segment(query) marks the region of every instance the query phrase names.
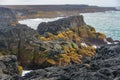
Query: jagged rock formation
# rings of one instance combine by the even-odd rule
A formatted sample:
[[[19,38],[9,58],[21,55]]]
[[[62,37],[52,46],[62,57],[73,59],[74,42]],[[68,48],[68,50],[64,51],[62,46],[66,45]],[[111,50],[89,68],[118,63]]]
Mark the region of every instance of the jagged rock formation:
[[[10,49],[17,48],[20,41],[21,41],[22,45],[24,45],[26,41],[27,43],[28,40],[31,41],[35,40],[35,36],[37,36],[37,32],[32,29],[29,28],[25,25],[17,24],[16,27],[8,26],[8,28],[6,28],[0,29],[0,49],[5,48]]]
[[[55,21],[46,23],[44,22],[40,24],[39,25],[37,30],[41,36],[42,35],[43,35],[48,38],[52,38],[46,33],[51,33],[55,35],[60,35],[58,34],[64,33],[61,35],[65,35],[68,31],[69,33],[69,31],[74,32],[72,33],[78,36],[76,37],[81,38],[81,41],[78,42],[83,42],[89,45],[99,45],[106,44],[106,37],[103,33],[97,32],[96,32],[95,28],[94,28],[90,26],[85,23],[82,15],[78,16],[73,16],[65,18]],[[68,35],[72,35],[73,34],[68,34]],[[74,37],[70,38],[73,39],[74,39]]]
[[[55,21],[46,23],[42,23],[38,26],[38,30],[40,35],[39,37],[42,42],[39,43],[39,48],[34,52],[37,52],[33,54],[34,56],[32,63],[33,64],[28,66],[30,66],[34,69],[47,67],[52,66],[64,66],[72,64],[78,64],[82,63],[82,59],[85,57],[91,57],[95,55],[95,48],[91,46],[96,45],[101,45],[106,44],[106,37],[105,35],[101,33],[97,33],[94,28],[86,24],[83,19],[83,16],[70,16],[72,17],[65,18]],[[26,59],[25,61],[27,61]],[[85,45],[82,45],[83,44]]]
[[[85,23],[82,16],[73,16],[66,18],[61,19],[53,22],[45,23],[41,23],[38,28],[39,35],[36,30],[34,30],[30,28],[25,25],[18,24],[16,19],[13,13],[10,9],[4,8],[0,8],[0,18],[2,19],[0,23],[0,57],[0,70],[0,79],[5,80],[3,79],[12,80],[43,80],[77,80],[81,79],[82,80],[119,80],[120,78],[120,73],[119,69],[120,65],[120,43],[118,44],[114,44],[108,45],[98,48],[96,52],[95,53],[95,48],[92,47],[93,44],[97,45],[106,44],[106,36],[103,34],[95,31],[95,29]],[[17,60],[15,56],[5,56],[3,55],[8,55],[9,53],[9,55],[14,54],[17,56],[18,60],[18,64],[23,66],[24,69],[34,69],[45,68],[45,69],[36,70],[30,73],[23,77],[20,77],[16,62]],[[64,66],[65,67],[60,67],[60,66]],[[50,67],[50,66],[54,66],[54,67]]]
[[[1,10],[1,18],[5,20],[7,20],[9,21],[5,23],[1,23],[2,27],[0,29],[0,55],[9,55],[13,54],[17,56],[19,64],[20,66],[21,64],[24,68],[25,69],[36,69],[48,67],[53,66],[66,66],[72,64],[78,64],[82,63],[82,59],[85,57],[93,57],[95,54],[95,48],[92,47],[92,45],[99,45],[106,44],[106,37],[104,34],[98,33],[96,32],[94,28],[86,24],[83,19],[83,16],[73,16],[65,18],[52,22],[45,23],[41,23],[38,28],[39,35],[36,30],[34,30],[30,28],[25,25],[18,24],[16,19],[14,15],[11,10],[4,8],[0,8],[5,11],[2,12]],[[80,44],[84,43],[86,46]],[[6,15],[4,15],[5,12]],[[46,41],[43,40],[46,39]],[[41,38],[42,36],[42,40]]]
[[[30,40],[35,40],[35,36],[37,35],[37,32],[30,28],[25,25],[17,24],[19,23],[15,23],[13,22],[17,22],[16,18],[14,14],[10,9],[6,8],[0,8],[0,49],[5,48],[11,49],[13,48],[17,48],[18,46],[19,41],[27,42],[25,41]]]
[[[17,57],[13,55],[8,55],[10,56],[4,56],[0,57],[0,80],[22,80],[22,79],[19,74],[18,68],[17,65],[18,67],[17,62]]]
[[[56,34],[60,31],[64,31],[68,29],[69,28],[73,28],[79,26],[85,25],[85,23],[83,19],[83,18],[82,14],[81,16],[73,16],[66,18],[61,19],[53,22],[47,22],[49,23],[42,22],[44,23],[39,24],[37,31],[38,31],[40,35],[45,33],[48,32],[55,34]]]
[[[97,52],[94,58],[93,59],[89,59],[85,62],[83,64],[77,65],[72,65],[65,67],[50,67],[43,69],[32,71],[31,73],[25,74],[27,75],[23,78],[26,80],[28,79],[35,80],[33,79],[38,80],[36,79],[45,80],[119,80],[120,78],[120,44],[113,44],[109,45],[103,46],[97,49]]]
[[[12,54],[17,55],[19,61],[21,61],[21,59],[23,56],[22,54],[28,53],[30,52],[26,52],[29,48],[31,53],[31,49],[35,49],[34,48],[33,46],[35,46],[31,44],[34,44],[37,40],[38,42],[37,38],[38,34],[37,31],[34,30],[25,25],[22,25],[18,23],[17,22],[16,18],[14,14],[10,9],[4,8],[0,8],[0,55],[10,55]],[[28,47],[29,46],[31,47]]]

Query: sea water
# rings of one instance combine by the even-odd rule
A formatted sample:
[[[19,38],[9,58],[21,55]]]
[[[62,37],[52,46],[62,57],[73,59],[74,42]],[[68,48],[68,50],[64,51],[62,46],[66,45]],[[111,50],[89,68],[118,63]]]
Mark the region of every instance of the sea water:
[[[107,12],[102,12],[90,13],[86,13],[82,14],[84,17],[85,22],[90,25],[94,27],[95,28],[97,32],[101,32],[105,33],[107,37],[111,37],[115,40],[120,40],[120,11],[105,11]]]
[[[39,24],[43,22],[48,22],[55,21],[64,17],[57,17],[55,18],[40,18],[30,19],[20,20],[19,23],[21,24],[25,24],[30,27],[36,30]]]
[[[99,32],[103,32],[108,36],[106,37],[111,37],[115,40],[120,40],[120,11],[106,11],[108,12],[104,12],[90,13],[84,13],[82,14],[84,17],[85,22],[90,25],[94,27],[95,27],[96,31]],[[57,20],[62,18],[64,17],[58,17],[56,18],[41,18],[31,19],[27,19],[19,21],[19,23],[28,25],[30,27],[34,29],[37,29],[37,27],[40,23],[45,22],[49,22]],[[31,70],[28,71],[24,70],[23,71],[22,76],[23,76],[27,73],[31,72]]]
[[[82,14],[84,17],[85,22],[90,25],[94,27],[95,28],[97,32],[101,32],[105,33],[107,37],[110,37],[114,39],[115,40],[120,40],[120,11],[105,11],[107,12],[103,12],[89,13],[84,13]],[[30,27],[36,30],[39,24],[43,22],[49,22],[57,20],[62,18],[64,17],[57,17],[55,18],[41,18],[31,19],[27,19],[19,21],[19,23],[28,25]]]

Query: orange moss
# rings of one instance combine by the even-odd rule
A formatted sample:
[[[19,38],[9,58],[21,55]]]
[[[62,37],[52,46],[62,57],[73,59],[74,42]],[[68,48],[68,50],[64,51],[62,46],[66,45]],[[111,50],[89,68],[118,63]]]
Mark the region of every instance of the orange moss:
[[[41,38],[40,36],[40,40],[44,41],[48,40],[46,38],[42,36]]]
[[[90,56],[88,57],[93,57],[94,56],[96,52],[95,53],[95,48],[90,46],[89,47],[85,47],[81,49],[79,49],[79,53],[83,55]]]
[[[19,75],[22,75],[23,67],[22,66],[18,66]]]
[[[57,36],[59,37],[57,38],[63,38],[64,40],[65,36],[61,33],[60,32]]]
[[[47,59],[47,62],[53,65],[56,65],[56,61],[55,61],[52,59]]]
[[[72,53],[68,53],[60,54],[59,65],[65,66],[69,64],[71,64],[71,62],[74,63],[79,64],[83,62],[81,61],[82,55],[80,55],[74,52],[70,52]]]
[[[104,39],[102,40],[106,39],[106,37],[104,33],[100,32],[96,33],[99,35],[97,37],[100,39]]]
[[[65,45],[60,45],[62,48],[61,50],[63,50],[65,52],[62,53],[54,56],[52,58],[46,58],[46,60],[49,63],[53,65],[62,65],[62,66],[65,66],[71,64],[71,63],[76,63],[76,64],[79,64],[83,62],[81,60],[84,56],[87,56],[87,57],[93,57],[95,55],[95,48],[90,46],[87,47],[86,46],[83,46],[81,45],[81,47],[78,47],[78,44],[77,43],[81,42],[81,41],[85,41],[85,39],[87,39],[87,38],[92,38],[95,39],[99,37],[100,39],[102,35],[104,35],[104,34],[100,34],[100,33],[98,33],[98,37],[97,37],[97,35],[96,35],[97,33],[96,32],[95,29],[92,27],[87,25],[86,26],[76,27],[74,29],[69,29],[69,30],[58,33],[57,35],[53,35],[54,34],[48,33],[49,36],[47,38],[43,36],[40,37],[40,40],[42,40],[42,41],[52,41],[53,40],[63,39],[63,40],[66,40],[68,42]],[[41,61],[45,60],[44,58],[39,57],[37,61],[39,60],[41,60]],[[41,58],[41,59],[39,59],[39,58]],[[41,60],[42,58],[43,60]],[[49,54],[49,53],[48,53]],[[44,64],[44,63],[43,64]]]
[[[45,41],[50,41],[60,39],[69,40],[67,41],[72,41],[73,40],[77,42],[81,41],[81,39],[78,34],[73,32],[72,30],[69,30],[65,32],[64,31],[59,33],[56,35],[54,35],[50,33],[48,33],[49,37],[47,38],[46,38],[43,36],[40,37],[40,40]]]

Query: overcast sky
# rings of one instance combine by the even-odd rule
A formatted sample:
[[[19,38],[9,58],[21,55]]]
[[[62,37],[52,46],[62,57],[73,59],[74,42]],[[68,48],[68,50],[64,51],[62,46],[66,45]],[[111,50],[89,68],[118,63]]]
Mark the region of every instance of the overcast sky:
[[[104,6],[120,6],[119,3],[120,5],[120,0],[0,0],[0,5],[30,5],[34,4],[41,5],[56,4],[56,5],[59,4],[87,4],[91,5]]]

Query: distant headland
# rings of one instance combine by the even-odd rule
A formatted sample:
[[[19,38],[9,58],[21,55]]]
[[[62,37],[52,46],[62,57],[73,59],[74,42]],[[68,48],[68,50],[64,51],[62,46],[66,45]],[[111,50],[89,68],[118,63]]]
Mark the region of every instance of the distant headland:
[[[0,7],[4,7],[12,9],[15,13],[17,18],[20,19],[36,18],[48,18],[59,17],[57,16],[62,17],[74,15],[78,15],[79,13],[83,13],[96,12],[100,12],[117,10],[115,7],[100,7],[96,6],[82,5],[1,5]]]

